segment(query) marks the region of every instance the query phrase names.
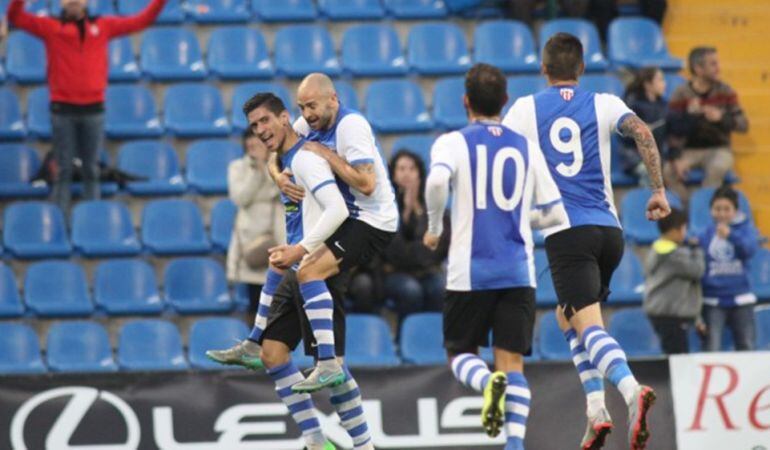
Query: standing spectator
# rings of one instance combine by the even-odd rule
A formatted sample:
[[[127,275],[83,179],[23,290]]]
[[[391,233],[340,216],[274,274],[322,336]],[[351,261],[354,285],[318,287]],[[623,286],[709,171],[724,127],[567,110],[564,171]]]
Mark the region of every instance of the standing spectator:
[[[400,319],[413,312],[426,311],[440,311],[446,282],[442,267],[448,251],[449,232],[445,231],[437,251],[433,252],[423,244],[423,236],[427,229],[428,219],[424,196],[424,189],[426,177],[425,167],[418,156],[408,151],[400,150],[393,156],[390,166],[390,175],[395,191],[401,219],[399,230],[384,254],[385,265],[384,289],[387,297],[393,299],[396,305],[396,311]],[[445,227],[448,222],[445,217]]]
[[[267,149],[257,136],[248,131],[243,136],[244,154],[242,158],[232,161],[228,168],[228,190],[230,198],[238,207],[227,255],[227,276],[230,281],[247,284],[249,299],[249,314],[253,317],[258,306],[262,286],[265,281],[268,259],[267,249],[285,241],[284,210],[279,198],[279,191],[268,174],[266,164],[268,157]]]
[[[747,216],[738,210],[738,193],[728,186],[722,186],[715,191],[710,204],[714,224],[710,225],[699,237],[700,244],[706,253],[706,271],[703,280],[704,309],[703,313],[707,329],[706,350],[711,351],[718,351],[721,347],[723,329],[727,326],[732,332],[737,350],[750,350],[754,348],[755,336],[754,307],[757,300],[750,287],[748,265],[751,258],[759,247],[757,231]]]
[[[666,88],[666,81],[661,70],[654,67],[647,67],[640,70],[626,91],[624,100],[631,110],[646,123],[652,132],[659,150],[663,155],[666,151],[665,135],[666,131],[666,117],[668,106],[663,96]],[[626,172],[639,178],[640,185],[646,187],[650,185],[646,168],[637,150],[633,139],[625,138],[621,150],[624,166]]]
[[[669,106],[668,128],[670,149],[664,173],[667,186],[678,194],[684,201],[689,196],[684,183],[690,168],[704,168],[705,174],[704,186],[716,187],[721,185],[727,172],[732,169],[734,160],[730,144],[730,139],[732,131],[744,133],[748,130],[748,121],[739,104],[736,92],[719,78],[720,70],[716,49],[711,47],[697,47],[690,52],[688,64],[692,75],[690,82],[678,87],[672,95]]]
[[[657,223],[662,237],[654,243],[645,262],[645,295],[643,307],[660,339],[664,353],[669,354],[687,353],[689,348],[688,343],[688,331],[697,320],[700,326],[700,316],[702,305],[701,279],[704,273],[705,265],[703,250],[694,242],[687,242],[687,216],[683,211],[673,208],[671,214]]]
[[[127,17],[94,17],[88,15],[86,0],[61,0],[62,13],[59,18],[35,16],[24,11],[24,0],[12,0],[8,9],[8,19],[11,24],[42,39],[46,49],[47,59],[47,76],[50,92],[53,148],[59,169],[53,191],[53,199],[67,215],[71,199],[71,186],[73,157],[79,155],[83,165],[84,199],[99,199],[99,187],[98,151],[103,138],[105,90],[108,78],[108,43],[110,39],[141,30],[152,24],[161,11],[166,0],[154,0],[138,15]]]

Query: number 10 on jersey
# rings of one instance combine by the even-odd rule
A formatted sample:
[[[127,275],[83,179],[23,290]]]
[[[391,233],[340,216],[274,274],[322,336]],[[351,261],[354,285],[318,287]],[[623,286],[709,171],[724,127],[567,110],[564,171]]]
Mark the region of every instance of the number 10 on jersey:
[[[513,211],[519,204],[523,196],[525,169],[525,163],[521,152],[511,147],[504,147],[497,150],[494,154],[491,166],[491,195],[496,207],[505,211]],[[486,145],[476,145],[476,209],[483,210],[487,208],[488,190],[489,153]],[[505,195],[504,186],[509,177],[513,177],[514,190],[510,196]],[[508,160],[513,161],[513,171],[505,170]]]

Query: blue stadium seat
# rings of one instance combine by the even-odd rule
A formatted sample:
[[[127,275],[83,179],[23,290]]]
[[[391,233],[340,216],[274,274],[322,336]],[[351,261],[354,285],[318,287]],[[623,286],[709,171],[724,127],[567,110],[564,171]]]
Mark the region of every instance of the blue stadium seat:
[[[620,209],[621,219],[621,223],[624,229],[626,239],[635,244],[640,245],[648,245],[655,241],[660,235],[658,229],[657,222],[649,221],[646,217],[646,205],[652,192],[646,188],[636,188],[627,192],[622,200]],[[669,191],[666,194],[671,206],[681,209],[682,205],[681,200],[673,192]]]
[[[366,96],[366,116],[375,130],[384,133],[415,132],[430,131],[434,125],[427,111],[424,99],[420,88],[415,82],[405,79],[397,80],[381,80],[372,82],[368,88]]]
[[[179,27],[161,27],[159,28],[151,28],[143,33],[140,55],[141,66],[144,73],[153,80],[158,81],[191,80],[202,80],[207,76],[207,72],[197,38],[191,30]]]
[[[442,18],[447,15],[447,10],[443,0],[383,0],[383,4],[390,14],[399,19],[433,19]]]
[[[0,84],[1,84],[5,81],[6,77],[5,70],[1,61],[0,62]],[[1,8],[0,10],[2,10]]]
[[[172,86],[167,89],[164,106],[164,122],[169,132],[175,136],[184,138],[207,137],[223,137],[229,135],[231,128],[228,122],[219,89],[211,85],[186,83]]]
[[[252,0],[252,4],[251,9],[257,18],[265,22],[289,22],[310,21],[315,19],[317,15],[316,6],[312,0],[285,0],[281,1],[269,0]]]
[[[379,316],[364,314],[349,314],[346,320],[346,351],[345,360],[348,365],[354,367],[379,367],[399,365],[400,361],[397,357],[389,328],[386,322]]]
[[[246,27],[221,27],[213,31],[209,39],[207,49],[207,62],[210,72],[221,79],[230,80],[237,79],[270,78],[274,75],[274,70],[264,38],[258,30]],[[234,41],[240,45],[233,45]]]
[[[46,369],[41,358],[40,344],[37,336],[34,330],[28,325],[20,323],[10,322],[0,322],[0,373],[5,374],[45,373]]]
[[[156,20],[156,24],[174,24],[182,22],[185,18],[185,14],[182,8],[180,0],[166,0],[166,3],[160,14]],[[133,15],[138,13],[146,7],[150,0],[117,0],[119,14],[124,15]]]
[[[109,82],[138,81],[141,76],[141,71],[135,54],[133,48],[132,42],[130,37],[124,37],[116,39],[110,40],[109,47]]]
[[[246,22],[252,17],[246,0],[188,0],[186,5],[189,13],[193,20],[201,24]]]
[[[518,98],[534,94],[547,88],[547,84],[544,77],[539,75],[525,75],[523,76],[507,77],[507,93],[509,98],[506,104],[503,108],[503,114],[507,113],[508,110]]]
[[[458,74],[463,73],[470,67],[471,61],[466,40],[463,31],[456,25],[449,23],[425,23],[413,26],[410,30],[407,45],[408,61],[411,68],[420,74],[427,75]]]
[[[641,304],[643,298],[644,280],[644,275],[642,265],[632,248],[628,247],[625,251],[621,261],[619,265],[614,273],[610,283],[610,293],[609,300],[614,303],[635,304]]]
[[[246,101],[259,92],[271,92],[281,98],[289,111],[293,110],[293,103],[291,95],[289,91],[284,85],[279,82],[252,82],[238,85],[234,89],[232,98],[231,115],[231,121],[234,129],[239,132],[244,131],[247,127],[247,119],[243,113],[242,108]]]
[[[428,313],[412,314],[406,317],[401,326],[400,339],[400,352],[404,362],[419,365],[437,365],[446,363],[446,355],[443,344],[442,318],[440,313]]]
[[[102,325],[96,322],[86,321],[67,321],[53,324],[49,329],[47,335],[46,355],[49,369],[54,372],[117,372],[117,366],[114,360],[108,333]]]
[[[16,258],[31,258],[66,257],[70,255],[71,249],[62,212],[57,206],[45,202],[31,201],[15,203],[5,208],[3,226],[3,241],[6,249]]]
[[[338,98],[341,103],[348,108],[355,110],[360,110],[357,94],[355,89],[349,82],[343,81],[336,81],[335,84],[335,89],[337,93]]]
[[[194,314],[226,312],[232,309],[233,303],[229,293],[224,269],[220,264],[211,258],[197,257],[175,259],[166,266],[164,276],[165,301],[180,314]]]
[[[77,251],[88,257],[111,257],[136,255],[140,252],[141,247],[133,226],[130,213],[124,203],[111,201],[87,201],[77,204],[73,210],[71,227],[72,233],[72,243]]]
[[[159,118],[156,105],[152,94],[147,87],[139,85],[113,85],[107,87],[106,94],[105,130],[108,137],[115,139],[140,138],[158,137],[162,135],[164,130]]]
[[[540,316],[537,328],[536,339],[539,343],[539,350],[540,354],[544,360],[571,360],[572,357],[570,347],[558,325],[554,311],[548,311]]]
[[[171,195],[184,193],[187,188],[180,171],[176,154],[174,150],[169,144],[158,141],[143,140],[125,143],[119,150],[117,167],[121,170],[132,175],[148,178],[144,181],[132,181],[127,184],[127,190],[133,195]]]
[[[216,203],[211,212],[211,220],[210,224],[211,240],[215,250],[222,252],[227,252],[229,246],[237,209],[234,203],[229,199],[222,199]]]
[[[681,85],[686,83],[688,81],[680,75],[673,73],[665,73],[664,76],[666,83],[666,87],[664,95],[664,98],[670,99],[674,91]]]
[[[689,333],[688,338],[689,349],[690,353],[702,352],[704,347],[703,339],[692,326]],[[720,350],[724,352],[730,352],[735,351],[735,344],[731,329],[725,326],[722,333],[721,346]]]
[[[418,155],[422,160],[427,170],[430,166],[430,156],[431,148],[435,140],[435,136],[427,134],[421,135],[405,135],[399,137],[392,143],[390,155],[392,158],[399,150],[407,150]]]
[[[242,320],[233,318],[203,318],[195,321],[190,328],[188,341],[189,345],[188,357],[193,368],[218,370],[224,368],[237,368],[240,366],[224,366],[209,359],[205,354],[207,350],[221,348],[230,348],[236,342],[244,339],[249,335],[249,330]]]
[[[0,317],[5,318],[19,317],[24,313],[25,309],[18,290],[15,276],[10,266],[0,262]]]
[[[0,144],[0,198],[16,198],[43,197],[47,195],[48,191],[47,187],[43,186],[32,186],[31,181],[38,171],[40,166],[40,162],[36,152],[32,149],[22,144]]]
[[[579,86],[582,88],[592,92],[601,93],[608,93],[623,98],[625,91],[623,84],[617,76],[610,74],[588,74],[581,77],[579,81]]]
[[[19,83],[41,83],[45,81],[46,77],[46,51],[44,45],[40,39],[24,32],[20,31],[14,31],[9,34],[6,45],[7,51],[5,61],[5,67],[9,78]]]
[[[467,113],[463,104],[463,96],[465,93],[465,89],[464,85],[465,81],[463,77],[454,77],[440,80],[435,83],[433,94],[433,115],[436,125],[446,130],[452,130],[462,128],[468,124]]]
[[[317,25],[291,25],[282,28],[276,33],[274,45],[275,63],[278,72],[283,75],[296,78],[304,76],[312,72],[320,72],[332,76],[340,75],[340,65],[335,53],[335,48],[331,36],[325,27]]]
[[[342,63],[345,70],[355,76],[380,76],[403,75],[407,73],[407,67],[398,36],[394,28],[386,24],[366,24],[353,26],[347,29],[342,37],[341,52]]]
[[[318,0],[318,4],[321,14],[333,21],[339,21],[350,20],[354,21],[363,20],[375,20],[383,18],[385,12],[379,0]]]
[[[616,19],[609,25],[607,37],[609,59],[614,65],[635,68],[650,66],[658,67],[664,70],[680,70],[683,66],[682,61],[670,54],[660,27],[651,19],[639,17],[631,18],[622,17]]]
[[[87,5],[89,15],[100,16],[115,15],[117,11],[116,11],[113,0],[88,0]],[[51,16],[56,17],[60,16],[61,12],[61,2],[51,1],[50,4],[50,10]]]
[[[635,174],[626,172],[626,162],[624,161],[621,149],[624,144],[620,135],[614,132],[611,137],[611,150],[610,155],[611,177],[611,182],[613,186],[638,186],[639,182],[637,177]]]
[[[756,337],[756,350],[760,351],[764,350],[765,351],[770,350],[770,307],[764,306],[755,309],[755,317],[757,334]]]
[[[230,140],[218,139],[207,139],[194,142],[188,147],[186,157],[186,173],[188,184],[199,193],[205,195],[216,195],[227,194],[228,190],[227,179],[228,165],[234,160],[239,158],[244,154],[241,146]]]
[[[182,339],[176,326],[172,323],[164,320],[144,319],[126,323],[122,328],[119,335],[118,352],[118,363],[121,370],[128,371],[148,371],[185,370],[189,367],[184,355]]]
[[[49,91],[47,87],[38,87],[29,92],[27,100],[27,124],[29,136],[38,139],[50,139],[52,131],[51,125],[50,106]]]
[[[651,325],[644,311],[640,308],[630,308],[617,311],[611,316],[607,329],[608,333],[614,337],[629,358],[659,356],[662,352],[658,338]]]
[[[495,20],[479,24],[474,31],[474,62],[491,64],[506,72],[515,72],[538,73],[540,69],[537,51],[530,28],[525,24],[517,21],[501,20]]]
[[[609,63],[603,54],[601,48],[601,43],[598,32],[594,24],[584,19],[575,19],[565,18],[551,20],[544,23],[540,30],[539,37],[540,49],[541,53],[548,39],[553,35],[559,32],[565,32],[576,36],[581,42],[583,46],[585,67],[586,71],[604,71],[609,67]]]
[[[39,316],[81,316],[90,315],[94,310],[88,291],[88,287],[85,272],[78,264],[66,261],[45,261],[30,265],[27,271],[24,286],[25,301],[28,307]]]
[[[761,247],[755,254],[751,261],[749,266],[750,272],[751,288],[760,301],[770,301],[770,250]]]
[[[147,262],[137,259],[115,259],[102,262],[97,266],[94,278],[94,299],[98,308],[110,315],[126,315],[159,314],[164,310],[164,304],[158,292],[157,283],[154,270]]]
[[[23,139],[28,134],[25,126],[19,101],[15,92],[8,88],[0,88],[0,140],[12,140]]]
[[[142,240],[146,248],[155,255],[193,254],[207,253],[210,249],[210,243],[207,238],[205,231],[202,217],[196,205],[188,200],[166,199],[151,201],[145,206],[142,219]]]
[[[703,187],[698,189],[692,193],[690,200],[689,215],[688,234],[693,235],[697,235],[704,231],[707,227],[713,223],[710,210],[710,201],[716,188]],[[751,221],[753,217],[748,200],[742,192],[738,190],[739,204],[739,211],[745,214]]]

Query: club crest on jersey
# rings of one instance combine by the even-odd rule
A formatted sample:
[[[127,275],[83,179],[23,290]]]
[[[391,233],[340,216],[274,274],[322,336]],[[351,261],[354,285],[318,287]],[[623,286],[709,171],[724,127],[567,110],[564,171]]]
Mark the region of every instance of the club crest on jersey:
[[[496,137],[500,137],[503,133],[503,131],[501,127],[495,126],[490,126],[489,125],[488,130],[492,135]]]
[[[574,96],[574,90],[571,88],[563,88],[561,89],[560,90],[560,96],[566,101],[571,101],[571,100]]]

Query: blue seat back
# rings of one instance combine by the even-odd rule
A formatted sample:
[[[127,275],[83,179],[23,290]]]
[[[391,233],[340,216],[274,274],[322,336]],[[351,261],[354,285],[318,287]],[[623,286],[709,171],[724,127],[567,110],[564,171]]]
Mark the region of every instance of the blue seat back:
[[[46,51],[44,45],[41,40],[25,32],[19,31],[15,31],[9,34],[7,41],[7,49],[5,66],[9,77],[22,83],[39,82],[45,81],[46,73]]]
[[[521,97],[534,94],[546,88],[547,84],[543,76],[537,75],[526,75],[522,76],[507,77],[507,92],[509,99],[503,109],[504,115],[517,99]]]
[[[621,223],[624,229],[627,239],[635,243],[645,245],[650,244],[657,239],[660,235],[657,224],[657,222],[649,221],[646,217],[646,205],[651,195],[651,191],[646,188],[636,188],[627,192],[621,203]],[[669,190],[666,194],[671,206],[680,209],[682,208],[682,204],[677,195]]]
[[[751,286],[752,290],[758,298],[762,301],[770,300],[770,250],[763,248],[759,248],[749,264]]]
[[[770,307],[766,306],[755,308],[755,318],[757,334],[756,337],[756,349],[759,351],[765,351],[770,350]]]
[[[625,249],[623,256],[619,265],[613,274],[610,284],[610,295],[609,300],[613,302],[634,303],[638,304],[642,302],[644,283],[644,275],[642,265],[632,248],[629,247]]]
[[[635,59],[639,60],[650,59],[666,59],[670,57],[663,34],[659,26],[651,19],[640,17],[621,17],[613,21],[608,28],[607,40],[610,59],[627,61]]]
[[[317,14],[315,3],[311,0],[287,0],[278,2],[274,0],[252,0],[251,10],[261,19],[268,22],[281,21],[306,21],[313,20]]]
[[[433,19],[443,17],[447,15],[447,9],[444,1],[440,0],[383,0],[383,4],[388,12],[397,18],[404,19]]]
[[[306,25],[290,25],[282,28],[276,33],[274,47],[274,56],[277,69],[285,72],[293,66],[299,65],[317,68],[318,71],[337,70],[339,67],[332,38],[326,28],[318,25]],[[311,41],[314,45],[307,45]]]
[[[118,370],[113,358],[109,337],[104,327],[97,322],[85,321],[69,321],[54,324],[48,329],[46,350],[48,364],[51,370],[57,372],[108,372]]]
[[[396,31],[392,26],[385,24],[363,24],[348,28],[343,35],[341,47],[342,61],[345,67],[356,75],[385,75],[404,72],[406,68],[406,61],[403,55],[400,42]]]
[[[433,99],[433,113],[436,123],[446,129],[456,129],[464,126],[468,123],[467,114],[463,102],[463,97],[465,93],[465,89],[464,85],[465,81],[463,77],[443,78],[434,84]]]
[[[537,331],[537,339],[539,343],[539,350],[541,355],[544,360],[570,360],[572,356],[569,343],[566,340],[563,333],[559,328],[555,313],[553,311],[549,311],[540,316]]]
[[[614,337],[629,357],[659,356],[662,352],[658,338],[651,325],[644,311],[640,308],[631,308],[617,311],[611,316],[607,330],[610,335]]]
[[[113,306],[118,305],[161,305],[162,301],[158,291],[155,273],[152,267],[144,261],[136,259],[116,259],[102,262],[97,267],[94,278],[94,296],[96,303],[102,306],[109,305]],[[152,310],[159,310],[158,306],[152,306]]]
[[[12,317],[21,315],[24,310],[17,285],[16,278],[11,267],[4,263],[0,263],[0,316],[5,317]]]
[[[88,305],[90,301],[85,273],[80,265],[66,261],[57,261],[53,260],[32,264],[26,274],[24,291],[27,304],[33,307],[43,305],[54,305],[61,308],[67,304],[75,306]]]
[[[184,355],[182,341],[179,331],[174,324],[163,320],[148,319],[129,322],[124,325],[120,332],[118,350],[118,361],[122,370],[185,370],[188,365]]]
[[[664,95],[664,98],[670,99],[675,90],[681,85],[685,84],[687,81],[685,78],[678,74],[666,73],[664,76],[666,83],[666,87]]]
[[[49,91],[47,87],[40,87],[30,91],[27,101],[27,123],[30,133],[35,136],[41,138],[50,138],[52,130],[51,127],[50,102]]]
[[[36,152],[25,145],[17,144],[0,144],[0,187],[6,184],[27,184],[37,173],[40,166],[40,162]]]
[[[360,314],[351,314],[347,316],[346,337],[346,362],[352,366],[384,366],[397,365],[398,361],[389,328],[385,321],[379,316]]]
[[[196,242],[207,241],[202,217],[196,205],[188,200],[174,199],[150,201],[145,207],[142,220],[142,233],[143,241],[162,241],[167,240]]]
[[[40,353],[40,344],[37,336],[32,328],[28,325],[20,323],[8,322],[0,322],[0,373],[38,373],[45,372],[45,367],[43,364]]]
[[[130,37],[124,37],[110,40],[108,49],[109,55],[109,75],[110,81],[122,81],[138,79],[140,72],[139,67]]]
[[[242,147],[232,141],[221,139],[207,139],[196,141],[188,147],[186,159],[187,179],[190,184],[204,192],[227,193],[227,178],[228,166],[232,161],[241,157],[243,153]]]
[[[205,68],[199,43],[194,33],[190,30],[179,27],[161,27],[159,28],[152,28],[144,32],[140,52],[140,57],[142,68],[147,71],[157,67],[166,67],[179,68],[187,71],[205,73]]]
[[[169,144],[163,142],[150,140],[141,140],[126,143],[120,148],[118,156],[118,166],[120,170],[135,175],[145,177],[151,180],[181,181],[181,176],[178,159],[174,150]]]
[[[355,20],[378,19],[383,18],[384,14],[384,10],[379,0],[318,0],[318,5],[321,13],[333,20]]]
[[[608,74],[588,74],[581,77],[579,81],[579,86],[582,88],[595,93],[607,93],[615,95],[621,98],[624,96],[625,88],[619,78],[614,75]]]
[[[401,342],[400,349],[401,355],[405,362],[415,364],[441,364],[447,361],[443,345],[442,316],[438,313],[416,313],[406,317],[402,323],[400,336]]]
[[[707,227],[713,223],[710,204],[712,198],[716,188],[704,187],[696,190],[691,196],[690,201],[688,230],[690,235],[696,235],[704,231]],[[739,211],[745,214],[749,220],[753,220],[751,208],[747,198],[741,191],[738,191]]]
[[[147,87],[138,85],[112,85],[107,88],[106,93],[106,104],[105,121],[108,126],[111,124],[123,124],[142,125],[148,127],[158,127],[160,123],[158,116],[156,103],[152,94]]]
[[[548,39],[553,35],[559,32],[565,32],[577,37],[581,42],[583,47],[586,70],[603,69],[607,67],[607,62],[601,50],[601,42],[598,31],[593,23],[583,19],[563,18],[565,19],[556,19],[545,22],[540,29],[539,35],[540,51],[541,55]]]
[[[4,241],[5,245],[18,244],[47,244],[68,242],[63,214],[57,206],[49,203],[32,201],[15,203],[9,206],[5,210],[3,229],[4,235]]]
[[[372,121],[399,118],[407,119],[411,122],[429,122],[430,120],[423,95],[418,85],[412,81],[404,79],[396,80],[379,80],[371,83],[366,93],[366,115]]]
[[[237,206],[229,199],[223,199],[216,203],[211,213],[211,239],[213,244],[221,251],[228,251],[230,241],[237,212]]]
[[[185,83],[169,87],[166,93],[164,105],[164,115],[165,123],[170,126],[177,124],[185,124],[201,122],[215,126],[222,124],[227,125],[227,121],[223,102],[219,90],[212,85]]]
[[[249,18],[250,14],[246,0],[188,0],[187,5],[188,10],[193,18],[200,23],[221,23],[244,22]]]
[[[283,101],[286,108],[291,112],[294,108],[292,97],[288,89],[282,84],[278,82],[252,82],[248,83],[238,84],[233,91],[231,108],[232,112],[231,120],[234,127],[239,130],[245,130],[247,127],[247,120],[242,110],[244,103],[257,93],[264,92],[271,92],[277,96]]]
[[[517,21],[495,20],[479,24],[474,31],[474,58],[475,62],[495,65],[506,71],[537,71],[539,60],[532,33],[527,25]]]
[[[13,138],[23,138],[26,132],[20,104],[16,93],[7,88],[0,88],[0,137]]]
[[[393,143],[391,149],[391,159],[399,150],[407,150],[418,155],[422,160],[425,165],[426,169],[430,167],[430,154],[431,148],[436,138],[432,135],[404,135],[397,138]]]
[[[182,8],[180,0],[166,0],[165,6],[156,20],[157,23],[162,24],[177,23],[183,21],[185,16],[184,10]],[[150,0],[117,0],[119,14],[124,15],[133,15],[142,11],[150,2]]]
[[[349,82],[345,81],[335,81],[335,89],[337,93],[338,98],[341,103],[348,108],[355,110],[360,110],[359,102],[357,93],[355,89]]]
[[[221,265],[213,259],[203,257],[178,258],[170,262],[166,267],[164,275],[164,288],[167,299],[187,301],[192,300],[225,301],[229,303],[230,299],[225,273]]]
[[[211,349],[230,348],[235,342],[239,342],[247,337],[250,332],[242,320],[233,318],[204,318],[197,320],[191,325],[189,335],[189,356],[190,362],[193,367],[205,369],[222,369],[222,365],[212,361],[205,356],[206,351]]]
[[[421,72],[430,73],[452,73],[461,72],[471,65],[467,42],[461,29],[456,25],[449,23],[424,23],[413,26],[410,30],[407,43],[407,50],[409,65]]]
[[[123,203],[114,201],[87,201],[77,204],[72,213],[72,236],[73,242],[76,246],[81,243],[94,242],[121,244],[138,242],[129,210]]]
[[[261,70],[272,71],[272,62],[270,61],[268,49],[263,36],[258,30],[246,27],[222,27],[214,30],[209,39],[207,49],[207,59],[209,67],[216,72],[220,72],[226,65],[251,65]],[[235,42],[240,45],[231,45]]]

